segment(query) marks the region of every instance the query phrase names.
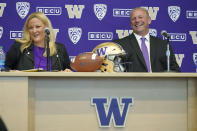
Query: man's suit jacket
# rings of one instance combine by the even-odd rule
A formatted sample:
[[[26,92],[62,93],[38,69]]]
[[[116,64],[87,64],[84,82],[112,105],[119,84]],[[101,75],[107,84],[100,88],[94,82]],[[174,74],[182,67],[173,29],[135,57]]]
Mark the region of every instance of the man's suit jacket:
[[[128,36],[121,39],[114,40],[113,42],[114,42],[122,46],[122,47],[125,51],[127,54],[127,61],[131,61],[133,64],[133,72],[147,72],[147,70],[144,58],[138,43],[136,38],[134,34],[132,32],[132,34]],[[157,37],[151,36],[150,37],[150,57],[152,72],[163,72],[167,70],[167,60],[166,53],[167,45],[167,41],[161,39]],[[180,70],[175,58],[173,51],[170,45],[170,69],[177,72],[180,72]]]
[[[9,51],[7,52],[6,57],[5,66],[6,70],[23,70],[34,69],[34,53],[33,48],[34,50],[34,44],[32,44],[21,53],[20,49],[21,45],[19,42],[15,42],[11,47]],[[69,57],[66,50],[64,45],[59,43],[54,43],[56,44],[57,54],[54,55],[50,57],[51,59],[52,66],[52,70],[65,70],[65,68],[69,68],[70,70],[70,62]]]

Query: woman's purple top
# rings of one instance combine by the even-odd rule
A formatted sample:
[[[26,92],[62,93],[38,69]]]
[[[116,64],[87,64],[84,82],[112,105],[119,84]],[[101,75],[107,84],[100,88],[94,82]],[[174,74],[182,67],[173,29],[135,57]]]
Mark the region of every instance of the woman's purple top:
[[[34,47],[34,59],[35,69],[39,69],[38,68],[43,70],[47,70],[47,58],[43,56],[43,54],[45,50],[46,49],[41,47],[35,46]],[[51,71],[51,61],[49,58],[49,67]]]

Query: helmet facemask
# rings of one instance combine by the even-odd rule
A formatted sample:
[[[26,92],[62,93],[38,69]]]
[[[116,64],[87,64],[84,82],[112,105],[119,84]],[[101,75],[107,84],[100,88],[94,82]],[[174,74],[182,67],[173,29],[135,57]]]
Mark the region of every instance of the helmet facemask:
[[[104,58],[103,63],[100,68],[100,71],[103,72],[127,72],[127,70],[125,64],[126,53],[125,52],[121,46],[119,44],[111,42],[105,42],[107,43],[103,43],[96,46],[93,50],[93,52],[98,54],[100,56]]]

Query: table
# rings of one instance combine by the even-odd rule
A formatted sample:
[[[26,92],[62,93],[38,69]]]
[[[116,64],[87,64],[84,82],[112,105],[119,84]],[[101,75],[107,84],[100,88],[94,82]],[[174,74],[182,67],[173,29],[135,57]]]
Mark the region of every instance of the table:
[[[112,131],[116,130],[121,131],[174,131],[197,131],[197,74],[193,73],[111,73],[89,72],[0,72],[0,115],[3,119],[6,125],[10,131],[82,131]],[[124,98],[132,98],[132,102],[129,106],[124,120],[125,122],[123,126],[118,127],[113,119],[117,119],[112,115],[111,115],[108,127],[104,127],[99,124],[101,119],[98,114],[97,106],[91,102],[96,98],[105,99],[107,102],[104,107],[107,115],[110,107],[110,101],[114,100],[118,102],[119,106],[120,115],[122,115],[122,111],[124,107],[120,101]]]

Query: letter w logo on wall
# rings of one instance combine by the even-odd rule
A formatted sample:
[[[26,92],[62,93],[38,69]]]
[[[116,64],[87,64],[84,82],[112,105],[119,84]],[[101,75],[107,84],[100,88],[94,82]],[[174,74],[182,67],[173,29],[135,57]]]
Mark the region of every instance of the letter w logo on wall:
[[[74,19],[75,16],[77,18],[75,19],[80,19],[82,14],[82,12],[85,7],[84,5],[65,5],[65,9],[66,8],[68,13],[69,19]]]
[[[193,44],[197,44],[197,31],[189,31],[189,35],[190,34],[192,38]]]
[[[3,15],[4,9],[6,7],[6,3],[0,3],[0,17],[4,16]]]
[[[102,127],[110,127],[110,124],[113,119],[114,127],[125,127],[125,123],[126,119],[129,109],[128,109],[129,107],[132,103],[132,98],[120,98],[120,103],[118,102],[118,98],[111,98],[109,103],[107,98],[91,98],[91,105],[96,106],[97,117],[98,117],[99,122],[99,126]]]

